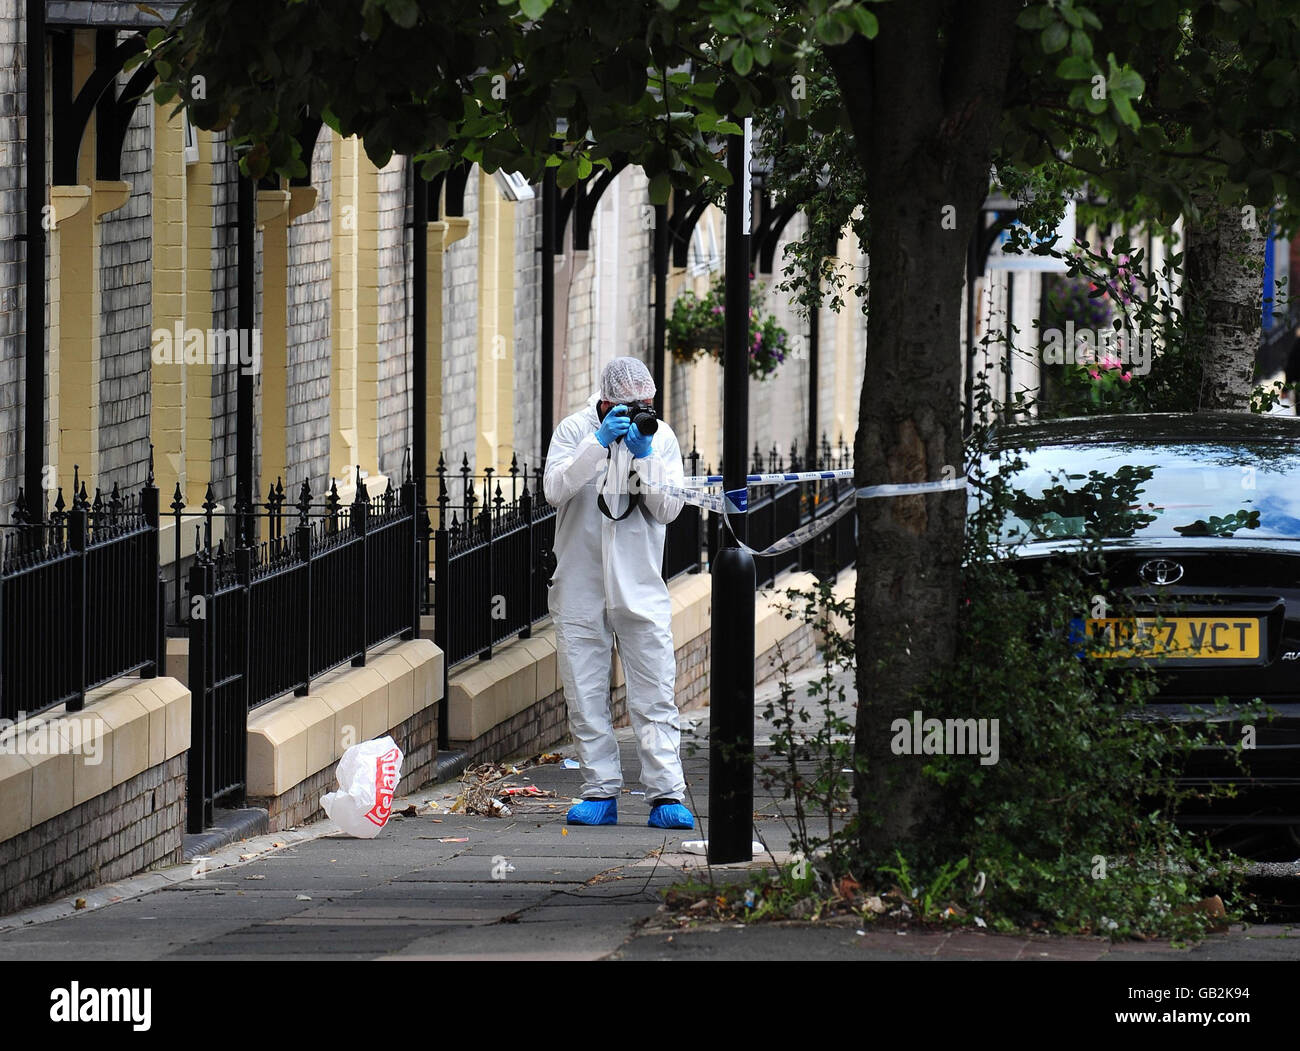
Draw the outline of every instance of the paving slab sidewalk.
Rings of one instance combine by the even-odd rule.
[[[559,763],[532,767],[509,779],[556,795],[515,801],[511,817],[495,818],[448,813],[459,789],[455,782],[431,787],[397,802],[395,812],[415,804],[416,816],[395,815],[375,840],[345,838],[329,821],[243,842],[209,857],[198,875],[189,864],[80,894],[88,906],[74,911],[71,898],[0,919],[0,960],[277,959],[933,959],[1300,958],[1300,931],[1280,926],[1220,935],[1189,951],[1155,943],[1114,946],[1101,939],[1023,938],[968,931],[897,933],[892,927],[794,924],[666,929],[660,891],[690,875],[703,878],[704,858],[682,851],[683,841],[703,838],[702,831],[672,832],[647,828],[648,807],[633,778],[638,770],[632,733],[619,732],[628,792],[620,798],[619,825],[592,828],[564,825],[564,814],[581,785],[580,773]],[[708,826],[708,710],[686,714],[683,750],[689,805]],[[778,791],[755,784],[755,832],[781,862],[788,839]],[[766,740],[772,727],[760,719],[756,739]],[[758,712],[776,690],[760,691]]]

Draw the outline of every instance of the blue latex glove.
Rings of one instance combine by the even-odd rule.
[[[631,423],[627,429],[624,440],[625,444],[632,454],[633,458],[638,459],[646,457],[650,454],[652,441],[651,436],[641,434],[635,423]]]
[[[627,414],[627,407],[623,405],[616,405],[608,412],[596,432],[597,441],[604,447],[608,448],[612,442],[624,437],[628,430],[631,422]]]

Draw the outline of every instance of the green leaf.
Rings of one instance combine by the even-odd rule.
[[[415,0],[387,0],[387,8],[390,16],[395,24],[402,28],[408,29],[414,27],[418,21],[419,7]]]
[[[155,27],[148,32],[146,39],[147,45],[151,50],[156,48],[167,38],[167,33],[165,29],[160,27]]]
[[[816,37],[821,43],[831,46],[836,46],[847,42],[853,34],[853,28],[844,19],[828,13],[817,18],[814,24],[814,32]]]
[[[743,126],[731,121],[723,120],[717,122],[713,129],[716,133],[721,134],[736,135],[743,134]]]
[[[738,75],[747,76],[753,67],[753,51],[749,44],[742,42],[736,49],[732,59],[732,65]]]
[[[670,196],[671,186],[669,174],[665,172],[661,172],[651,177],[649,191],[650,202],[655,205],[667,205]]]
[[[536,20],[541,18],[549,9],[552,6],[553,0],[520,0],[520,10],[529,20]]]
[[[1043,30],[1056,19],[1048,4],[1040,4],[1024,8],[1017,19],[1017,25],[1021,28],[1029,30]]]
[[[1061,79],[1068,80],[1083,80],[1090,79],[1094,73],[1099,71],[1095,63],[1083,57],[1076,55],[1069,55],[1056,68],[1056,76]]]
[[[579,156],[577,159],[577,172],[579,180],[585,179],[591,174],[593,166],[591,160],[585,156]]]
[[[1054,22],[1043,31],[1040,38],[1042,49],[1045,54],[1053,54],[1063,49],[1069,41],[1070,35],[1069,28],[1062,22]]]
[[[873,39],[877,36],[879,29],[878,19],[874,14],[862,7],[855,7],[850,10],[850,16],[853,20],[859,33],[869,39]]]
[[[578,180],[578,168],[577,161],[571,157],[563,160],[559,167],[556,177],[557,185],[562,188],[567,188],[575,184]]]
[[[1145,83],[1142,77],[1128,65],[1112,72],[1107,81],[1109,91],[1113,94],[1120,94],[1132,98],[1140,97],[1145,91]]]
[[[445,150],[439,150],[426,155],[419,156],[414,159],[420,163],[419,172],[421,178],[427,181],[432,179],[437,175],[450,169],[452,162],[451,155]]]
[[[160,105],[164,105],[177,96],[177,90],[175,84],[169,83],[160,83],[153,89],[153,96],[156,104]]]
[[[1117,113],[1124,124],[1135,131],[1141,126],[1141,120],[1132,106],[1128,96],[1121,94],[1111,94],[1111,100]]]

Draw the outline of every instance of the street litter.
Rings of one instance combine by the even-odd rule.
[[[450,843],[469,842],[469,837],[441,837],[438,841],[442,843]]]
[[[304,894],[300,894],[296,896],[296,900],[301,901],[310,901],[313,899],[309,896]]]
[[[708,840],[691,840],[689,841],[684,841],[681,845],[682,850],[686,853],[697,855],[707,855],[708,847]],[[764,853],[766,849],[763,844],[757,841],[752,841],[752,854],[757,855]]]
[[[400,776],[403,754],[391,736],[386,736],[354,745],[346,750],[337,767],[336,776],[340,790],[323,795],[320,804],[327,814],[346,834],[365,839],[373,838],[382,830],[390,817],[394,795]]]
[[[246,880],[262,880],[266,879],[266,875],[251,875],[243,877]]]
[[[575,759],[567,758],[562,762],[565,769],[578,769],[580,765]]]
[[[513,812],[503,799],[527,797],[554,797],[555,793],[542,790],[535,785],[521,786],[503,781],[506,777],[520,774],[525,770],[542,762],[558,761],[560,757],[557,753],[553,759],[549,756],[538,756],[520,764],[486,763],[469,768],[461,776],[462,791],[451,808],[451,812],[496,817],[512,816]]]
[[[632,795],[639,795],[644,796],[645,792],[642,790],[634,790],[629,793]]]

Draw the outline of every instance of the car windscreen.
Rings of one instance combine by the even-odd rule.
[[[1010,512],[1002,519],[999,538],[1003,544],[1034,543],[1091,535],[1106,538],[1247,537],[1265,539],[1300,539],[1300,451],[1289,443],[1260,443],[1244,446],[1183,442],[1176,444],[1130,444],[1046,445],[1004,452],[1004,457],[1018,457],[1026,466],[1008,474],[1012,491]]]

